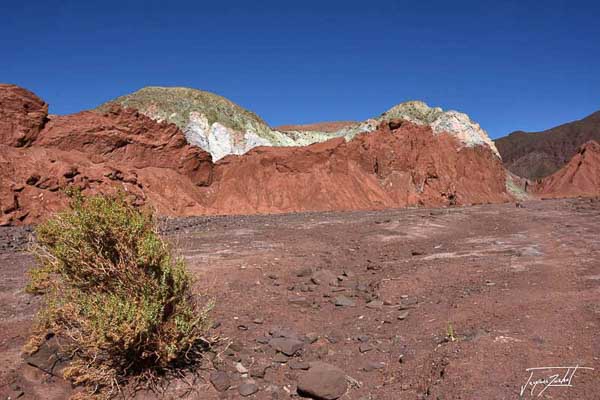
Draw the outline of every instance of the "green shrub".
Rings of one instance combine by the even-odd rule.
[[[75,383],[85,385],[93,392],[109,397],[117,391],[121,385],[133,379],[151,379],[171,368],[188,362],[198,351],[208,324],[208,313],[210,306],[200,307],[191,292],[191,280],[181,259],[175,259],[169,246],[158,235],[154,216],[149,212],[141,211],[129,205],[122,196],[110,197],[98,196],[85,198],[80,195],[73,195],[70,210],[58,214],[36,229],[37,243],[35,252],[40,265],[31,275],[32,281],[28,288],[31,292],[42,292],[46,297],[45,307],[38,316],[37,329],[25,351],[34,352],[49,332],[65,340],[68,352],[76,355],[64,375]]]

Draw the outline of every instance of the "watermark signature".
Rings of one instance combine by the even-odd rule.
[[[595,370],[593,368],[576,365],[574,366],[558,367],[539,367],[526,369],[530,374],[526,383],[521,386],[520,397],[523,397],[528,391],[531,397],[541,397],[546,390],[552,387],[573,387],[573,381],[575,374],[578,370]]]

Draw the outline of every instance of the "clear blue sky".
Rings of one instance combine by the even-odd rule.
[[[61,114],[79,111],[148,85],[187,86],[216,92],[259,114],[272,125],[333,120],[358,120],[377,115],[399,102],[419,98],[433,105],[467,112],[496,138],[516,129],[539,130],[582,117],[600,109],[600,1],[325,1],[142,1],[0,1],[0,81],[19,84],[31,90],[50,103],[51,112]]]

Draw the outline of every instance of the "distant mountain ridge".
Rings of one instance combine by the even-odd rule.
[[[210,153],[214,161],[231,154],[244,154],[255,147],[262,146],[304,146],[338,137],[350,140],[360,133],[375,131],[381,122],[397,118],[405,119],[419,125],[430,125],[435,133],[447,132],[456,137],[467,147],[482,145],[490,147],[495,154],[500,155],[485,131],[466,114],[455,111],[445,111],[437,107],[431,107],[420,101],[411,101],[399,104],[377,117],[360,122],[335,124],[329,123],[314,124],[308,128],[304,126],[286,126],[281,130],[273,129],[256,114],[247,110],[219,95],[195,89],[176,87],[146,87],[128,95],[119,97],[102,105],[98,109],[103,112],[115,104],[128,108],[133,108],[145,115],[159,122],[165,121],[176,124],[184,133],[189,143],[200,147]]]
[[[494,141],[502,157],[505,167],[516,175],[533,180],[540,179],[552,174],[562,167],[577,153],[580,146],[591,140],[600,141],[600,110],[580,120],[571,122],[540,132],[531,132],[515,131],[504,137]]]

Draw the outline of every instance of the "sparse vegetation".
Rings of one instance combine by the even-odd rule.
[[[36,231],[37,241],[35,252],[40,265],[31,275],[30,291],[45,294],[45,307],[38,316],[37,328],[25,351],[35,352],[50,332],[55,335],[65,344],[64,351],[74,355],[72,362],[63,374],[77,384],[85,385],[91,394],[108,397],[118,392],[121,385],[134,380],[148,383],[171,368],[188,365],[199,352],[207,326],[210,305],[201,308],[191,291],[191,280],[181,259],[174,258],[168,244],[159,237],[152,213],[136,209],[128,204],[123,196],[110,197],[98,196],[85,198],[77,194],[72,197],[71,209],[59,214],[39,226]]]
[[[449,341],[453,342],[457,340],[455,333],[454,328],[451,322],[448,322],[446,330],[446,339]]]

